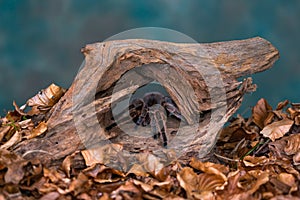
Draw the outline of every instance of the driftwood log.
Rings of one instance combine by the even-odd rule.
[[[148,152],[161,159],[178,159],[185,160],[192,156],[196,156],[201,159],[205,159],[209,154],[217,139],[218,132],[231,115],[240,107],[244,93],[255,90],[255,85],[252,84],[251,74],[260,72],[270,68],[280,55],[277,50],[271,43],[261,38],[257,37],[251,39],[205,44],[183,44],[145,40],[130,40],[110,41],[88,45],[81,50],[85,56],[85,61],[72,85],[56,105],[49,111],[47,120],[48,130],[44,136],[23,141],[13,150],[19,154],[38,149],[52,153],[50,154],[38,153],[27,155],[39,158],[48,164],[60,160],[78,150],[89,149],[102,149],[101,157],[106,156],[105,164],[116,163],[123,164],[122,169],[128,169],[128,163],[137,158],[138,154]],[[126,108],[132,95],[143,86],[154,83],[153,81],[160,83],[179,108],[185,120],[180,123],[170,120],[169,127],[179,131],[174,135],[168,133],[169,143],[167,148],[163,147],[160,140],[154,140],[149,127],[135,127],[133,123],[122,124],[108,131],[104,129],[116,120],[115,110]]]

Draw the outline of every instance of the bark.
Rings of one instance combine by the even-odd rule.
[[[81,50],[85,56],[85,62],[71,86],[62,98],[48,113],[48,130],[44,137],[25,140],[13,150],[19,154],[38,149],[52,153],[51,155],[39,153],[28,155],[39,158],[50,164],[61,159],[77,150],[114,144],[120,145],[122,150],[128,155],[148,151],[161,158],[165,158],[174,152],[177,159],[185,160],[192,156],[196,156],[201,159],[207,158],[216,141],[220,129],[227,120],[240,107],[244,94],[250,91],[254,91],[256,87],[252,83],[250,75],[269,69],[278,58],[279,54],[276,48],[271,43],[261,38],[257,37],[251,39],[205,44],[181,44],[157,41],[143,40],[130,40],[110,41],[88,45]],[[168,120],[168,148],[162,147],[160,139],[153,139],[150,128],[137,127],[132,123],[128,123],[107,131],[104,129],[113,122],[114,110],[122,100],[125,105],[131,95],[141,87],[156,80],[163,86],[179,108],[186,121],[181,123],[173,119]],[[170,134],[170,130],[178,130],[177,134]]]

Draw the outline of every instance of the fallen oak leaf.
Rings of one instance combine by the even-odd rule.
[[[274,141],[279,138],[280,138],[286,134],[290,129],[294,122],[295,121],[293,121],[289,119],[285,119],[278,121],[268,125],[263,128],[263,130],[261,130],[261,134],[263,134],[263,136],[269,138],[273,141]]]

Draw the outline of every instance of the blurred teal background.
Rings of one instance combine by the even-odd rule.
[[[159,27],[172,29],[184,33],[199,42],[210,42],[243,39],[256,36],[262,37],[270,41],[279,49],[281,57],[270,70],[253,76],[254,82],[259,85],[256,92],[247,96],[240,113],[245,112],[260,98],[264,97],[274,106],[280,101],[287,99],[296,102],[300,102],[299,94],[300,86],[300,70],[299,66],[300,60],[300,1],[294,0],[266,0],[262,1],[256,0],[247,1],[243,0],[157,0],[145,1],[123,0],[98,1],[92,0],[55,0],[47,1],[25,0],[0,0],[0,115],[4,114],[3,110],[13,109],[12,103],[15,99],[18,105],[24,104],[26,100],[34,95],[41,89],[46,87],[53,82],[66,88],[70,86],[84,58],[79,49],[89,43],[100,42],[111,36],[132,28],[145,27]]]

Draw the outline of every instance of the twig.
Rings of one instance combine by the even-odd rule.
[[[222,156],[218,154],[214,153],[215,156],[222,159],[234,162],[239,162],[239,159],[233,159]]]
[[[44,153],[52,156],[54,155],[46,151],[42,150],[31,150],[26,152],[22,155],[23,159],[26,155],[33,153]]]

